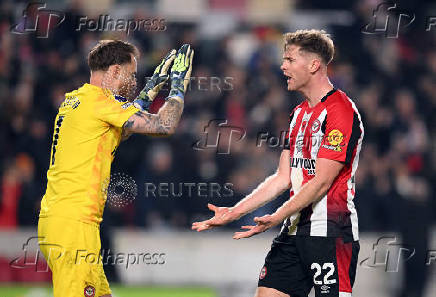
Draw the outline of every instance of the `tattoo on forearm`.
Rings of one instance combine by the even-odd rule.
[[[166,132],[170,131],[176,127],[180,119],[183,109],[183,104],[181,101],[171,98],[170,98],[160,110],[158,114],[159,115],[159,119],[160,127],[161,127],[166,130]]]
[[[124,128],[131,128],[133,125],[134,121],[133,120],[129,120],[124,124]]]
[[[139,111],[131,118],[124,124],[124,128],[128,130],[133,130],[133,132],[143,133],[158,134],[167,134],[173,131],[177,125],[180,119],[183,109],[184,104],[180,101],[171,97],[161,108],[157,114],[152,114],[146,113]],[[142,119],[138,121],[138,117]]]

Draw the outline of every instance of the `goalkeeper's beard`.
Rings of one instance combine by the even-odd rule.
[[[119,95],[131,101],[134,99],[135,91],[136,91],[136,87],[133,83],[129,82],[128,82],[123,84],[121,84],[118,90],[118,94],[116,95]]]
[[[130,101],[132,101],[134,98],[135,93],[136,89],[136,84],[132,81],[126,78],[127,77],[123,72],[118,88],[115,87],[113,81],[111,84],[111,79],[109,75],[105,75],[103,79],[102,87],[110,90],[114,95],[118,95],[123,97]]]

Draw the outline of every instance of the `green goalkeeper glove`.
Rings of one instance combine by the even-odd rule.
[[[190,80],[192,69],[192,64],[194,53],[189,44],[184,44],[178,51],[172,67],[170,75],[171,81],[171,89],[169,95],[166,99],[173,97],[177,97],[183,100],[188,86],[190,82]]]
[[[168,70],[171,64],[176,57],[176,51],[177,50],[173,49],[163,58],[161,62],[156,68],[151,78],[147,82],[145,86],[134,101],[134,106],[142,110],[148,111],[149,108],[152,102],[159,92],[167,80],[169,79]]]

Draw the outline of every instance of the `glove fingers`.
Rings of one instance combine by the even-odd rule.
[[[181,72],[186,71],[187,66],[189,66],[186,63],[186,59],[188,56],[188,52],[190,52],[190,45],[186,44],[183,44],[179,50],[178,50],[176,58],[173,65],[171,69],[171,71],[177,72]]]
[[[194,54],[194,50],[191,51],[191,52],[189,64],[191,69],[192,69],[192,66]]]
[[[183,99],[185,93],[188,85],[190,81],[190,77],[192,69],[193,50],[189,44],[183,44],[178,51],[172,67],[170,76],[171,78],[171,89],[169,97],[177,96]]]
[[[192,70],[192,65],[194,54],[194,50],[191,50],[191,51],[188,63],[189,63],[189,67],[187,71],[185,76],[184,87],[185,93],[188,85],[189,85],[190,81],[191,74]]]
[[[176,69],[177,69],[180,62],[180,57],[181,57],[179,53],[175,56],[175,59],[173,65],[171,69],[171,71],[176,71]]]
[[[166,82],[168,80],[169,76],[168,74],[164,74],[166,75],[158,76],[160,77],[156,80],[156,84],[159,86],[160,86]]]
[[[186,69],[183,69],[187,66],[186,63],[186,59],[190,50],[190,46],[191,45],[185,44],[179,49],[178,57],[179,57],[177,70],[179,71],[183,71]]]
[[[191,54],[193,51],[190,47],[190,45],[185,56],[184,63],[184,64],[187,68],[189,65]]]
[[[176,54],[176,51],[177,50],[173,49],[169,52],[168,53],[164,58],[165,60],[170,58],[171,56]]]
[[[168,55],[164,58],[162,67],[160,71],[160,75],[166,75],[169,67],[176,57],[176,51],[177,50],[173,49],[167,54]]]
[[[190,47],[190,45],[188,44],[183,44],[185,45],[181,45],[183,46],[179,49],[178,54],[186,54],[188,50]]]

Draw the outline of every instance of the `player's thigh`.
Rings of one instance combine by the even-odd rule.
[[[290,295],[277,290],[273,288],[263,287],[258,287],[255,294],[255,297],[290,297]]]
[[[297,238],[297,245],[299,253],[302,259],[303,265],[311,276],[316,297],[339,297],[351,296],[356,270],[359,247],[359,242],[354,242],[344,243],[342,238],[332,238],[308,236],[302,236]]]
[[[74,260],[74,264],[78,273],[76,276],[78,284],[78,290],[86,297],[98,297],[112,294],[108,282],[104,272],[102,259],[100,252],[101,247],[99,230],[98,226],[87,224],[83,224],[81,228],[83,237],[77,238],[77,246],[82,248],[76,252],[76,256]]]
[[[59,232],[54,226],[56,223],[46,218],[40,218],[38,222],[38,241],[39,247],[41,251],[51,270],[53,270],[53,264],[56,260],[60,259],[61,255],[64,254],[64,246],[58,242],[60,241],[56,237],[56,232]]]
[[[270,250],[265,259],[265,263],[261,270],[259,277],[258,286],[260,288],[269,288],[274,289],[284,294],[283,296],[302,297],[306,297],[312,287],[310,275],[303,268],[295,243],[295,236],[289,236],[285,234],[281,234],[274,240]],[[264,289],[272,294],[270,290]]]
[[[111,296],[111,291],[106,276],[104,272],[103,266],[101,263],[100,266],[98,269],[99,281],[99,285],[97,293],[99,294],[95,296]]]
[[[100,254],[100,239],[98,226],[84,223],[57,218],[47,218],[40,221],[38,228],[38,235],[41,236],[40,241],[40,247],[49,264],[52,271],[54,296],[74,296],[97,297],[112,294],[104,272],[102,260]],[[63,253],[52,253],[53,247],[61,247]]]
[[[94,297],[107,296],[111,296],[111,291],[104,272],[101,262],[97,263],[87,262],[81,262],[83,263],[73,265],[74,267],[70,270],[75,272],[71,274],[74,279],[67,280],[67,282],[63,283],[61,288],[59,288],[59,291],[65,292],[66,287],[71,286],[70,290],[75,292],[75,296]]]
[[[58,272],[56,280],[53,281],[53,287],[54,297],[75,297],[79,296],[90,297],[111,296],[110,291],[103,292],[102,288],[99,284],[98,280],[89,276],[89,274],[85,279],[82,274],[84,270],[82,268],[77,270],[69,269],[65,272]]]

